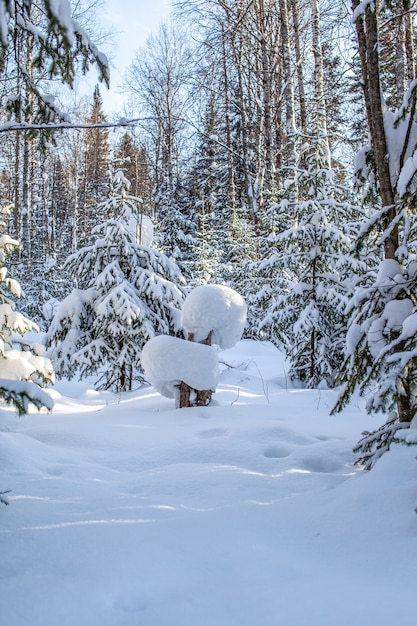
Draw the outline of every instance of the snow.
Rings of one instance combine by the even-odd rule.
[[[408,318],[403,321],[401,334],[400,339],[407,339],[411,338],[417,334],[417,313],[412,313]]]
[[[0,41],[3,46],[7,46],[9,16],[10,17],[7,4],[3,0],[0,4]]]
[[[384,113],[384,126],[389,157],[390,174],[393,187],[398,193],[401,198],[410,190],[410,184],[416,172],[417,166],[417,153],[414,151],[417,139],[417,125],[414,121],[410,126],[409,121],[409,113],[405,111],[405,107],[409,105],[412,89],[411,85],[404,99],[404,105],[397,111],[393,112],[387,109]],[[404,145],[407,140],[407,146],[403,155]],[[401,163],[402,158],[404,162],[403,166]],[[407,133],[411,134],[407,139]]]
[[[135,242],[143,246],[149,247],[152,245],[154,238],[154,230],[152,220],[146,215],[140,214],[138,215],[132,215],[129,220],[128,225],[129,230],[135,235]]]
[[[391,297],[395,297],[397,291],[401,290],[405,281],[402,272],[400,264],[394,259],[387,258],[380,263],[376,280],[375,285],[383,295],[391,294]]]
[[[363,336],[364,332],[361,326],[357,324],[353,323],[349,327],[346,336],[346,357],[354,355],[356,348]]]
[[[181,323],[187,333],[193,334],[193,340],[197,342],[203,341],[212,333],[211,342],[224,349],[233,347],[241,338],[245,326],[247,309],[245,301],[235,290],[223,285],[210,285],[199,285],[189,293],[182,306]]]
[[[0,534],[3,547],[0,565],[2,625],[15,626],[290,626],[415,625],[415,592],[417,581],[416,448],[395,443],[369,473],[354,467],[352,449],[363,430],[377,428],[385,418],[371,418],[357,399],[341,415],[328,416],[338,392],[290,388],[284,360],[272,344],[245,340],[221,354],[223,364],[214,404],[207,407],[178,409],[148,386],[121,395],[91,391],[92,381],[74,382],[62,381],[49,392],[55,403],[53,412],[16,417],[12,411],[2,410],[0,437],[0,491],[10,490],[8,507],[0,506]]]
[[[413,302],[407,298],[402,300],[393,300],[386,303],[381,316],[386,322],[386,328],[393,332],[401,331],[402,326],[407,317],[411,315],[413,311]]]
[[[178,397],[179,384],[183,381],[192,388],[198,390],[214,390],[217,384],[219,375],[218,358],[215,349],[209,346],[184,340],[176,337],[160,335],[149,340],[143,347],[141,361],[147,381],[162,395],[169,398]]]
[[[2,391],[5,390],[12,393],[25,395],[25,398],[22,398],[22,402],[27,408],[29,407],[28,400],[34,401],[44,405],[48,409],[52,409],[54,405],[54,401],[50,395],[33,382],[13,379],[9,377],[15,375],[11,368],[8,369],[8,378],[0,378],[0,387]]]
[[[398,178],[397,188],[399,196],[402,197],[407,193],[409,186],[410,182],[415,174],[417,169],[417,151],[415,151],[413,155],[406,160]]]
[[[53,16],[57,21],[60,26],[65,32],[68,39],[70,45],[72,45],[75,37],[74,32],[74,25],[73,21],[71,17],[71,8],[70,3],[66,0],[49,0],[48,5],[50,11]]]

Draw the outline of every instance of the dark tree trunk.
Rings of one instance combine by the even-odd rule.
[[[365,101],[373,151],[383,207],[387,208],[384,220],[384,230],[395,218],[395,197],[390,175],[387,144],[384,125],[379,64],[378,28],[376,6],[373,11],[367,6],[365,13],[365,24],[361,16],[356,21],[356,26],[359,48]],[[384,248],[384,256],[391,259],[395,258],[395,253],[398,247],[398,228],[394,227],[385,241]],[[352,5],[354,10],[359,4],[358,0],[353,0]]]
[[[180,383],[180,397],[179,408],[182,408],[194,406],[206,406],[210,403],[212,395],[212,390],[196,390],[192,388],[183,381]],[[212,337],[212,332],[210,332],[207,338],[199,343],[210,346]],[[189,333],[187,339],[189,341],[194,341],[194,337],[193,333]],[[195,401],[190,397],[195,394]]]

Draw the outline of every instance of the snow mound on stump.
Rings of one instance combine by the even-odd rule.
[[[162,395],[169,398],[176,398],[179,392],[178,387],[182,381],[194,389],[199,390],[206,390],[215,389],[218,382],[219,372],[217,353],[212,347],[187,341],[183,339],[164,335],[160,335],[149,340],[142,349],[141,361],[147,381]]]
[[[221,285],[200,285],[190,292],[183,303],[181,316],[183,328],[189,333],[193,333],[193,341],[198,342],[205,340],[212,331],[211,341],[223,349],[232,348],[241,338],[245,326],[247,309],[245,301],[234,289]]]

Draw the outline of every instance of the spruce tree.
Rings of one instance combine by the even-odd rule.
[[[41,25],[32,23],[32,9],[36,4],[31,0],[26,0],[20,3],[14,3],[9,0],[0,0],[0,43],[0,72],[6,63],[7,51],[15,45],[14,35],[17,29],[35,35],[36,53],[36,66],[39,70],[46,71],[51,77],[59,76],[62,81],[72,86],[74,79],[78,61],[80,61],[84,74],[88,69],[90,64],[96,63],[100,78],[108,83],[109,79],[109,70],[107,60],[103,54],[99,52],[84,29],[71,16],[71,8],[68,0],[40,0],[40,12],[43,17]]]
[[[157,212],[157,229],[156,241],[158,248],[178,266],[187,283],[191,283],[195,274],[194,261],[196,257],[196,249],[199,249],[199,243],[196,236],[197,226],[197,218],[193,207],[190,208],[186,190],[178,179],[174,183],[170,183],[166,176],[158,189],[155,201]]]
[[[358,179],[374,182],[367,186],[368,196],[374,195],[375,204],[362,228],[357,244],[357,250],[373,241],[379,254],[379,263],[375,271],[368,271],[357,292],[349,305],[350,323],[347,341],[347,353],[340,376],[343,386],[333,412],[342,410],[356,389],[367,399],[367,411],[389,413],[386,422],[372,433],[365,433],[355,448],[359,462],[369,469],[394,441],[402,439],[401,430],[409,428],[417,412],[416,306],[417,298],[417,260],[415,246],[416,224],[415,220],[417,163],[415,150],[417,135],[415,116],[417,98],[415,78],[413,41],[407,36],[411,24],[409,11],[404,12],[406,5],[383,3],[375,5],[361,5],[357,0],[353,0],[354,18],[358,43],[363,89],[371,145],[364,149],[357,163]],[[387,102],[396,107],[402,99],[402,106],[394,112],[387,107]],[[395,36],[385,32],[387,23]],[[392,18],[383,23],[387,13]],[[392,29],[391,23],[397,23],[396,29]]]
[[[47,332],[47,345],[52,347],[51,354],[58,375],[71,377],[78,371],[81,377],[95,373],[99,374],[97,387],[119,391],[132,389],[133,379],[142,379],[139,362],[143,345],[152,337],[159,334],[174,334],[179,331],[179,312],[183,298],[183,292],[180,286],[181,277],[178,267],[163,254],[150,247],[139,244],[130,226],[132,215],[137,215],[139,199],[128,194],[128,181],[120,169],[114,176],[110,198],[98,207],[98,213],[109,217],[92,230],[93,242],[70,256],[67,261],[66,268],[79,285],[62,303]]]
[[[292,177],[286,180],[281,191],[282,198],[273,209],[279,217],[280,226],[287,225],[284,229],[270,234],[267,240],[269,251],[259,263],[255,271],[260,285],[255,303],[260,319],[258,328],[262,336],[273,341],[286,352],[291,364],[290,375],[302,381],[310,388],[323,384],[332,387],[343,357],[346,326],[344,311],[355,284],[355,278],[363,269],[361,263],[351,258],[349,251],[357,230],[357,223],[361,214],[358,208],[350,202],[348,191],[335,180],[336,172],[328,166],[327,143],[318,139],[313,143],[305,143],[300,152],[301,165],[292,172]]]

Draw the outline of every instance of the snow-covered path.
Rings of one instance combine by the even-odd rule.
[[[213,407],[174,410],[172,400],[162,398],[149,387],[121,396],[89,390],[86,384],[61,382],[52,392],[57,406],[52,414],[32,414],[20,419],[3,410],[0,427],[0,489],[12,489],[9,507],[0,507],[0,591],[2,624],[9,626],[285,626],[415,625],[415,591],[417,584],[417,517],[414,511],[417,494],[416,447],[395,446],[369,473],[354,468],[351,448],[365,428],[373,428],[381,422],[365,414],[359,404],[332,418],[329,414],[336,392],[287,389],[283,358],[271,345],[244,341],[219,357],[233,367],[224,368]]]

